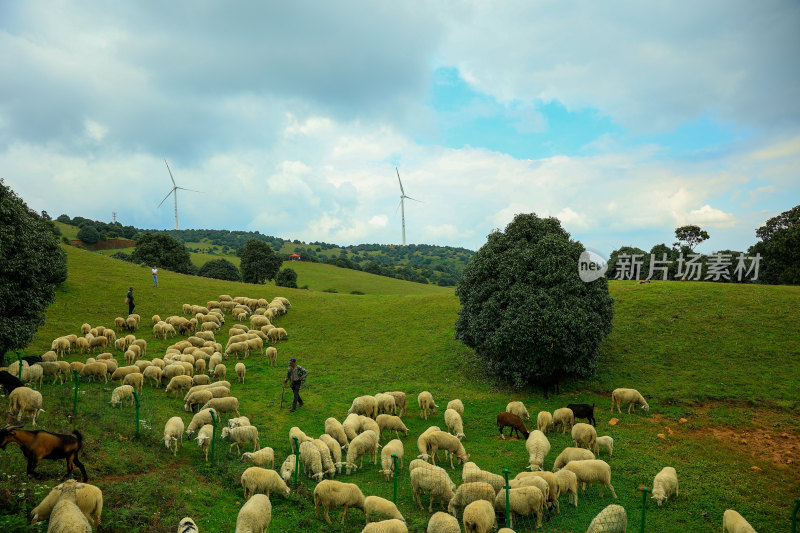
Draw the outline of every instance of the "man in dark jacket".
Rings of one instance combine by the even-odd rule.
[[[294,412],[298,405],[302,407],[304,403],[299,394],[299,391],[305,380],[307,372],[304,368],[297,365],[295,358],[291,358],[289,362],[289,366],[286,377],[284,380],[284,384],[289,382],[294,396],[292,407],[289,412]]]
[[[133,293],[133,287],[130,287],[128,292],[126,296],[126,303],[128,303],[129,309],[129,315],[132,314],[135,307]]]

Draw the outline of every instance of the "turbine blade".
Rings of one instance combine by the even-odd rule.
[[[199,191],[195,190],[176,186],[175,188],[178,189],[184,190],[192,192],[203,193],[203,191]]]
[[[420,203],[424,203],[424,202],[410,197],[408,196],[403,196],[406,198]]]
[[[397,214],[398,210],[399,210],[402,203],[402,198],[401,200],[398,204],[395,211],[395,217]]]
[[[403,195],[405,194],[404,191],[401,180],[400,181],[399,171],[396,166],[396,170],[399,184],[400,186],[402,196]]]
[[[158,205],[157,208],[159,208],[170,195],[173,194],[174,190],[174,189],[170,191]]]
[[[169,167],[167,162],[165,158],[165,165],[167,166],[170,177],[173,183],[173,186],[176,187],[178,187],[177,186],[172,175],[171,170]]]

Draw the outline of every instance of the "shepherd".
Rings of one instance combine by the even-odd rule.
[[[284,380],[284,384],[289,382],[294,395],[293,402],[290,412],[294,412],[297,408],[298,405],[302,407],[304,403],[299,394],[300,388],[304,385],[307,374],[307,371],[301,366],[297,365],[295,357],[289,360],[289,366],[286,377]]]

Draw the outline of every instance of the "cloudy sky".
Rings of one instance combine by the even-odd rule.
[[[743,249],[756,241],[754,230],[768,218],[800,203],[800,5],[795,1],[609,2],[323,2],[103,1],[49,2],[2,0],[0,9],[0,177],[35,210],[110,221],[114,211],[121,223],[160,229],[174,226],[171,199],[157,207],[172,186],[163,160],[168,160],[178,185],[203,192],[179,192],[180,227],[256,230],[280,237],[341,243],[400,243],[398,168],[407,194],[423,202],[406,202],[407,241],[479,248],[493,229],[502,228],[520,211],[557,216],[568,231],[590,248],[606,253],[620,246],[672,243],[676,226],[695,222],[712,234],[699,250]]]

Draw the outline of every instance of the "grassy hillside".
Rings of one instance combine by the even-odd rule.
[[[651,485],[653,476],[666,464],[676,467],[681,485],[681,496],[659,508],[648,501],[647,531],[717,532],[725,508],[738,508],[761,533],[785,531],[792,501],[798,495],[799,427],[795,414],[800,379],[794,369],[800,349],[796,334],[800,288],[721,285],[696,283],[610,284],[615,301],[614,331],[604,345],[598,374],[593,380],[564,387],[561,394],[543,398],[536,390],[512,392],[484,379],[469,350],[454,340],[453,324],[460,304],[451,291],[315,264],[300,264],[320,270],[300,272],[321,285],[345,284],[369,294],[360,296],[239,284],[161,272],[159,289],[152,288],[148,269],[68,247],[69,275],[27,353],[43,353],[55,336],[78,332],[81,323],[112,325],[114,317],[128,312],[123,302],[128,285],[134,284],[137,308],[145,326],[136,335],[148,341],[148,359],[163,353],[168,343],[152,338],[149,316],[179,314],[183,303],[204,303],[224,293],[269,298],[279,294],[291,299],[293,309],[275,322],[289,331],[289,341],[279,344],[279,367],[270,367],[257,355],[247,359],[247,383],[233,384],[232,393],[241,400],[240,410],[261,430],[261,445],[274,447],[280,463],[287,453],[289,428],[295,424],[314,437],[323,432],[325,417],[344,418],[354,396],[401,389],[408,394],[406,462],[416,455],[416,437],[431,423],[444,427],[442,408],[453,397],[464,400],[465,449],[482,468],[496,472],[507,467],[513,475],[526,467],[528,459],[523,442],[499,439],[494,417],[511,399],[524,401],[532,415],[578,401],[598,404],[598,432],[615,438],[614,457],[602,456],[612,467],[614,487],[633,524],[638,524],[639,484]],[[101,417],[80,420],[87,442],[84,458],[91,480],[105,491],[104,530],[109,531],[173,531],[181,516],[193,515],[202,531],[231,531],[243,499],[238,477],[245,467],[234,460],[217,469],[205,467],[195,443],[186,441],[174,460],[157,436],[138,440],[107,430],[116,413],[106,407]],[[63,462],[39,465],[45,481],[27,484],[20,452],[11,445],[0,457],[0,531],[19,530],[21,519],[63,472]],[[314,484],[303,480],[305,489],[287,499],[274,495],[272,531],[360,531],[364,522],[360,512],[351,513],[345,525],[332,528],[314,518],[309,493]],[[562,499],[561,512],[543,531],[584,532],[593,515],[613,500],[590,487],[575,510]],[[295,356],[310,372],[305,407],[292,414],[278,408],[285,360]],[[619,423],[609,425],[610,389],[621,386],[637,387],[650,400],[651,414],[615,415]],[[147,390],[157,433],[169,417],[177,415],[190,422],[178,398],[166,399],[162,389]],[[423,531],[429,515],[411,504],[406,473],[402,473],[399,503],[413,531]],[[351,477],[368,494],[389,495],[390,485],[365,463],[365,471]],[[429,422],[419,418],[415,398],[421,390],[430,390],[441,408]],[[71,426],[55,409],[41,416],[42,427],[63,431]],[[553,449],[543,464],[549,470],[558,451],[572,443],[568,435],[548,434]],[[45,407],[59,403],[60,387],[44,385]],[[89,394],[108,401],[111,386],[89,385]],[[398,282],[397,291],[387,285],[364,291],[366,276],[381,282]],[[401,286],[428,289],[426,293],[402,294]],[[328,274],[340,272],[350,279],[333,280]],[[82,360],[87,356],[73,355],[67,360]],[[231,382],[233,363],[227,362]],[[228,335],[217,336],[224,345]]]

